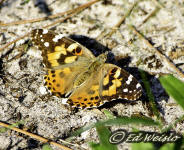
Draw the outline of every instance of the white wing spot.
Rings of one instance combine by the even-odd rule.
[[[42,40],[41,38],[41,42],[44,42],[43,38]]]
[[[129,75],[128,80],[127,79],[126,84],[128,84],[129,85],[133,78],[133,76],[131,75]]]
[[[39,36],[42,37],[42,35]]]
[[[136,88],[139,89],[137,88],[141,87],[140,83],[137,83]]]
[[[43,29],[43,32],[41,33],[46,34],[48,33],[48,30],[47,29]]]
[[[59,42],[57,41],[65,36],[62,34],[58,34],[60,35],[56,35],[53,39],[54,42]]]
[[[47,42],[44,43],[45,47],[49,47],[49,43]]]
[[[128,84],[129,86],[130,82],[129,79],[128,81],[127,79],[126,84]]]
[[[123,89],[123,92],[128,92],[128,91],[127,87],[126,89]]]
[[[53,39],[54,42],[58,42],[58,40],[56,37],[54,38]]]

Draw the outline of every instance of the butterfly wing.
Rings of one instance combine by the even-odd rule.
[[[74,82],[75,80],[78,76],[81,73],[85,70],[85,66],[87,70],[87,67],[82,63],[81,62],[79,66],[76,66],[76,65],[63,68],[57,69],[51,70],[53,69],[49,69],[48,68],[47,73],[44,78],[45,80],[45,86],[50,90],[53,95],[60,97],[64,97],[64,94],[67,94],[71,92],[74,88]]]
[[[31,32],[32,40],[33,44],[37,46],[42,51],[43,61],[46,66],[47,70],[47,75],[43,78],[45,78],[45,84],[52,93],[58,96],[61,96],[66,93],[71,91],[72,90],[74,81],[77,76],[84,71],[85,71],[90,63],[94,58],[93,54],[86,48],[74,41],[61,35],[58,35],[51,31],[49,31],[45,29],[36,29]]]
[[[67,103],[68,103],[72,106],[81,108],[85,109],[83,108],[97,107],[103,104],[103,103],[100,98],[100,92],[99,94],[100,84],[100,80],[102,76],[102,70],[98,68],[96,71],[91,74],[91,75],[82,85],[75,89],[68,99]]]
[[[100,84],[100,93],[102,101],[107,100],[109,101],[113,99],[120,99],[135,100],[139,98],[142,94],[142,88],[139,82],[130,74],[123,69],[115,65],[111,64],[105,64],[104,67],[104,75],[102,80]]]
[[[124,70],[117,66],[112,64],[104,64],[95,71],[85,83],[75,90],[69,98],[68,103],[73,106],[82,108],[91,107],[97,107],[103,104],[108,101],[110,101],[114,99],[123,99],[134,100],[138,99],[141,95],[142,94],[142,90],[141,86],[135,78],[130,74]]]
[[[53,69],[56,68],[57,70],[57,67],[63,65],[67,66],[68,64],[72,64],[77,61],[79,61],[90,60],[94,58],[94,55],[86,48],[75,41],[72,40],[72,39],[65,37],[64,38],[62,34],[58,34],[58,35],[53,32],[49,30],[43,29],[36,29],[32,31],[31,35],[33,44],[37,46],[42,52],[43,59],[44,63],[48,69],[49,68]]]

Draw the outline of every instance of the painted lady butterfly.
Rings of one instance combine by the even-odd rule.
[[[33,44],[37,45],[40,50],[42,50],[43,61],[46,66],[47,70],[47,74],[44,78],[45,80],[45,84],[52,94],[59,97],[63,97],[68,95],[67,103],[75,107],[84,108],[98,107],[108,101],[116,99],[121,99],[136,100],[141,96],[142,92],[142,87],[135,78],[124,70],[117,66],[112,64],[105,63],[107,55],[107,53],[99,55],[100,56],[96,57],[87,48],[83,46],[71,39],[58,35],[51,31],[44,29],[36,29],[32,31],[32,38]]]

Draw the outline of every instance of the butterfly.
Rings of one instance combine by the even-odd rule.
[[[67,96],[67,103],[74,107],[83,108],[81,109],[87,108],[98,107],[105,103],[117,99],[137,100],[142,94],[142,88],[139,82],[130,74],[121,68],[113,64],[105,63],[107,58],[107,53],[100,54],[99,56],[95,57],[90,50],[73,40],[69,38],[65,37],[61,34],[57,34],[52,31],[45,29],[34,29],[31,33],[32,41],[34,45],[38,47],[42,52],[43,61],[46,67],[47,72],[44,77],[45,85],[50,92],[54,95],[62,98]]]

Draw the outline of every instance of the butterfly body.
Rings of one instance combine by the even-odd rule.
[[[102,54],[96,57],[86,48],[78,43],[70,39],[56,34],[51,31],[41,29],[37,29],[32,31],[32,38],[33,42],[42,52],[43,60],[45,65],[47,69],[47,73],[44,78],[45,80],[45,84],[52,94],[62,98],[65,95],[69,95],[67,102],[71,105],[75,107],[86,108],[97,107],[103,104],[108,101],[121,98],[121,99],[136,100],[141,96],[142,90],[141,86],[135,78],[130,74],[116,65],[105,63],[107,57],[107,53]]]
[[[97,70],[101,67],[100,66],[104,64],[106,60],[106,54],[101,54],[101,55],[96,58],[96,57],[93,59],[91,65],[90,63],[86,71],[82,72],[75,80],[74,83],[74,87],[75,87],[79,86],[87,80],[93,73],[97,71],[97,72],[100,70]]]

